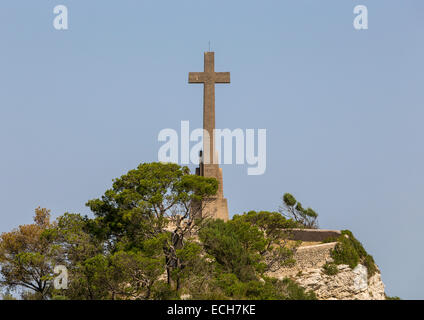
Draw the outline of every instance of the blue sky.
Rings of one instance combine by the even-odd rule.
[[[111,180],[143,162],[156,161],[159,147],[157,136],[161,128],[179,129],[181,120],[188,120],[193,128],[202,126],[202,91],[200,86],[187,85],[188,72],[203,70],[203,52],[207,50],[209,40],[216,54],[216,71],[231,71],[232,84],[216,87],[216,123],[219,128],[266,128],[268,135],[267,172],[261,176],[247,176],[245,166],[224,165],[224,192],[229,202],[230,214],[253,210],[275,210],[283,193],[289,192],[319,213],[321,228],[351,229],[379,264],[388,294],[413,299],[423,298],[424,283],[422,245],[424,174],[423,121],[424,81],[424,3],[420,0],[228,1],[216,0],[144,1],[8,0],[0,2],[0,198],[2,205],[0,216],[0,233],[30,221],[36,206],[51,208],[55,217],[67,211],[89,214],[85,201],[100,196],[111,184]],[[353,28],[353,8],[360,4],[369,6],[369,30],[359,32]],[[58,4],[68,5],[69,13],[69,31],[58,31],[53,28],[53,9]]]

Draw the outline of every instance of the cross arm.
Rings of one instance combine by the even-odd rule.
[[[219,72],[215,73],[215,82],[218,83],[230,83],[230,72]]]
[[[201,72],[190,72],[189,75],[189,83],[205,83],[207,79],[206,78],[205,73]]]

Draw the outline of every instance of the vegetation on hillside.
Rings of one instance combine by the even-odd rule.
[[[143,164],[114,181],[112,187],[99,198],[88,201],[87,205],[94,214],[93,218],[74,213],[65,213],[51,223],[49,210],[37,208],[34,223],[0,235],[0,285],[5,293],[4,298],[13,299],[9,291],[21,292],[21,299],[76,299],[80,300],[105,299],[179,299],[183,297],[194,299],[316,299],[314,292],[307,292],[289,279],[280,280],[265,276],[265,272],[293,263],[293,254],[297,247],[288,245],[289,229],[302,226],[314,227],[315,222],[312,211],[304,210],[299,203],[288,202],[292,216],[285,216],[278,212],[254,211],[235,216],[228,222],[198,216],[202,205],[206,204],[219,188],[215,179],[191,175],[188,168],[173,164],[152,163]],[[69,275],[68,289],[55,289],[53,285],[54,269],[58,265],[66,265]]]
[[[354,237],[352,232],[348,230],[343,230],[340,236],[336,238],[329,238],[324,242],[337,242],[336,247],[331,251],[331,255],[336,265],[344,264],[349,265],[349,267],[353,269],[359,264],[364,265],[367,269],[369,278],[373,276],[377,272],[377,268],[375,263],[373,257],[367,253],[362,244]]]
[[[336,264],[334,263],[327,263],[323,266],[323,270],[324,274],[328,275],[330,276],[335,275],[339,273],[339,270]]]

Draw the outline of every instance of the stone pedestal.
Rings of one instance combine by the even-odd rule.
[[[222,169],[216,164],[205,164],[201,163],[199,168],[197,168],[196,173],[199,175],[206,177],[212,177],[218,180],[219,185],[218,190],[216,196],[211,201],[206,204],[202,210],[202,217],[211,217],[217,219],[221,219],[225,221],[229,221],[228,204],[227,199],[223,197],[223,178]]]

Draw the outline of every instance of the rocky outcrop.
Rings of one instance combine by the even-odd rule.
[[[339,272],[334,275],[329,275],[325,274],[322,268],[307,269],[293,278],[294,280],[305,289],[314,291],[318,298],[322,300],[384,300],[385,296],[384,285],[381,279],[380,272],[378,272],[368,279],[367,268],[360,264],[352,270],[348,265],[337,265]]]
[[[294,258],[296,262],[295,266],[282,268],[276,271],[267,273],[267,275],[281,279],[288,277],[292,279],[306,289],[314,291],[319,300],[385,300],[385,290],[379,270],[372,276],[368,277],[367,268],[359,263],[353,270],[347,265],[337,265],[338,272],[333,275],[329,275],[324,271],[323,266],[334,261],[331,257],[331,252],[337,243],[329,243],[300,247],[296,252]]]

